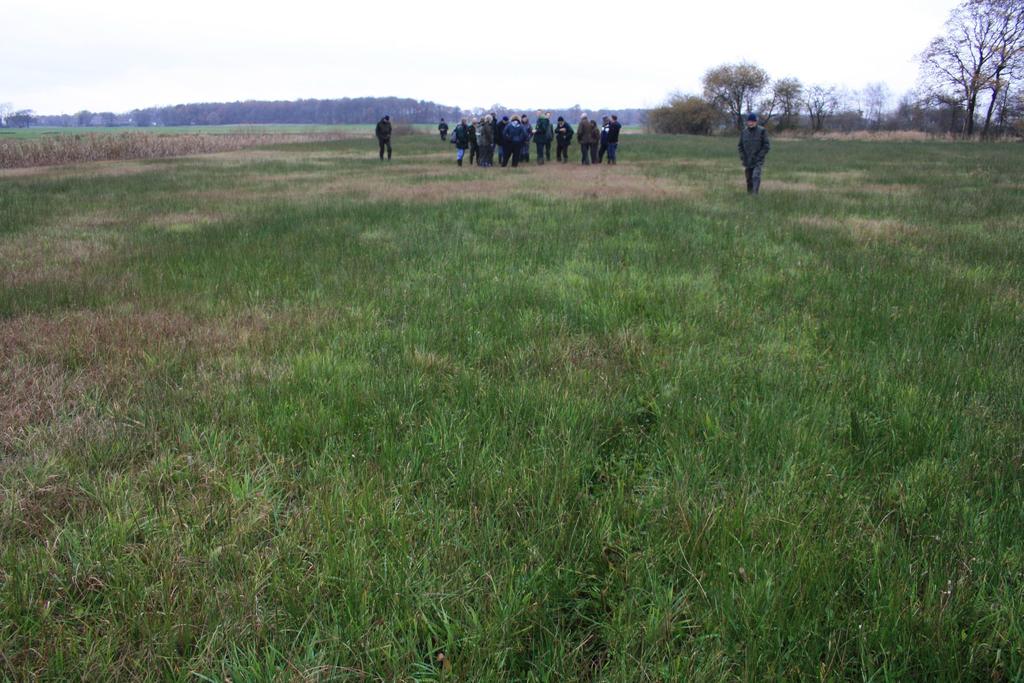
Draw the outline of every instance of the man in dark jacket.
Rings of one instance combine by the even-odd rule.
[[[534,132],[534,141],[537,151],[537,161],[538,165],[543,165],[546,161],[550,161],[550,152],[551,142],[553,138],[553,132],[550,119],[550,114],[545,115],[538,111],[538,117]]]
[[[527,115],[523,114],[520,118],[520,122],[526,132],[525,140],[524,140],[520,154],[521,154],[521,161],[528,164],[530,160],[530,144],[534,134],[534,130],[530,123]]]
[[[390,162],[392,155],[391,139],[392,127],[389,115],[385,115],[378,123],[375,130],[375,134],[379,143],[380,160],[384,161],[385,148],[387,152],[387,158]]]
[[[474,118],[470,123],[468,130],[469,136],[469,147],[470,155],[469,164],[472,165],[479,161],[479,147],[477,139],[477,130],[480,123],[478,119]]]
[[[440,135],[440,139],[446,142],[448,133],[449,127],[443,118],[441,118],[438,128]]]
[[[609,164],[617,164],[617,149],[622,125],[618,122],[617,115],[612,115],[609,125],[607,140],[608,146],[607,151]]]
[[[470,137],[469,128],[465,119],[461,119],[463,120],[457,125],[452,134],[452,142],[456,145],[457,153],[457,165],[461,167],[463,163],[465,152],[470,146]]]
[[[504,139],[506,143],[505,150],[505,156],[502,162],[504,168],[508,163],[511,159],[513,168],[518,166],[521,156],[522,149],[527,140],[526,130],[515,115],[504,130]]]
[[[756,114],[752,113],[747,116],[746,127],[742,130],[738,146],[739,155],[745,169],[747,188],[748,194],[758,195],[761,181],[763,165],[767,154],[770,150],[770,143],[765,127],[758,125],[758,118]]]
[[[555,130],[555,137],[557,145],[556,154],[557,161],[564,163],[568,162],[568,149],[573,138],[574,132],[570,124],[563,119],[560,115],[557,120],[557,124]]]
[[[608,138],[610,122],[610,119],[607,115],[602,117],[602,124],[600,130],[600,139],[598,152],[597,163],[603,163],[604,159],[604,156],[608,149]]]
[[[505,129],[509,123],[509,116],[504,116],[499,122],[496,118],[495,135],[495,144],[498,150],[498,158],[500,166],[505,166],[507,162],[507,142],[504,135]]]
[[[584,165],[590,165],[592,161],[596,164],[596,147],[598,140],[598,131],[596,121],[591,121],[585,113],[581,118],[577,131],[577,138],[580,143],[582,154],[581,163]]]

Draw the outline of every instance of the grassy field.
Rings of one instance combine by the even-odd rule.
[[[373,140],[283,146],[199,157],[0,172],[0,676],[14,680],[385,681],[1022,680],[1024,669],[1024,207],[1020,145],[778,141],[758,200],[746,197],[732,140],[635,136],[624,141],[618,167],[456,168],[452,147],[424,136],[398,140],[393,163],[378,163]]]

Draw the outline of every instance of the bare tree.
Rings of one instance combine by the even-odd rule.
[[[1020,79],[1024,73],[1024,3],[1019,0],[974,0],[976,4],[982,5],[985,13],[996,26],[996,40],[988,85],[991,97],[986,113],[982,133],[983,137],[988,137],[995,109],[1002,93],[1008,90],[1012,81]]]
[[[796,78],[789,77],[776,80],[772,86],[773,94],[779,114],[778,128],[791,128],[796,126],[798,121],[801,107],[801,100],[803,93],[803,84]]]
[[[883,116],[886,110],[888,103],[891,98],[891,92],[884,82],[875,82],[867,85],[862,93],[863,103],[866,117],[871,123],[872,127],[877,128],[881,126]]]
[[[726,64],[713,68],[706,72],[703,78],[704,95],[707,100],[725,111],[738,129],[742,127],[742,115],[745,110],[753,110],[755,104],[770,82],[767,72],[754,64],[743,62],[735,64]]]
[[[837,112],[840,104],[840,92],[835,86],[814,85],[807,89],[803,104],[807,110],[811,122],[812,130],[817,131],[823,130],[826,121]]]
[[[946,24],[946,35],[935,38],[920,57],[925,85],[935,97],[952,94],[962,102],[965,113],[961,135],[971,137],[975,130],[979,97],[984,90],[992,90],[993,98],[986,119],[985,131],[988,129],[994,104],[1002,87],[1003,74],[1012,71],[1020,58],[1021,43],[1024,38],[1024,4],[1019,0],[966,0],[961,6],[954,10]]]

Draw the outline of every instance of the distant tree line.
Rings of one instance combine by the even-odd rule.
[[[32,125],[66,127],[163,126],[274,124],[314,124],[319,125],[376,123],[384,114],[390,115],[393,121],[408,123],[436,123],[442,118],[452,121],[462,117],[494,112],[500,116],[532,111],[496,105],[488,109],[464,110],[458,107],[405,98],[389,97],[381,98],[368,97],[323,100],[313,99],[293,101],[253,101],[222,103],[200,103],[138,109],[123,113],[81,111],[74,114],[54,115],[36,115],[29,111],[7,116],[8,125]],[[642,123],[646,109],[614,110],[625,125]],[[575,122],[586,110],[576,105],[570,109],[550,110],[554,116],[563,116]]]
[[[705,72],[701,94],[673,94],[665,104],[650,111],[646,122],[652,131],[668,133],[711,134],[741,127],[744,113],[755,111],[766,125],[777,130],[804,129],[814,131],[909,130],[972,136],[979,132],[984,137],[1009,134],[1024,135],[1024,0],[967,0],[950,14],[943,36],[937,37],[919,57],[921,72],[920,86],[894,104],[892,94],[884,83],[874,83],[857,92],[830,84],[805,84],[793,76],[773,80],[763,68],[747,62],[720,65]]]
[[[315,124],[320,125],[374,123],[383,115],[388,114],[397,122],[429,122],[444,117],[457,117],[462,109],[432,102],[393,97],[366,97],[361,98],[323,99],[308,99],[293,101],[251,101],[220,103],[198,103],[138,109],[123,113],[81,111],[74,114],[35,116],[33,123],[37,125],[70,127],[113,126],[135,126],[139,127],[166,126],[274,124]]]

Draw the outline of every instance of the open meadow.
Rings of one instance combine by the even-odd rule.
[[[279,145],[191,157],[0,170],[0,680],[345,681],[1023,680],[1024,661],[1024,148],[1019,144],[775,141],[759,199],[746,196],[734,139],[626,136],[615,167],[456,168],[453,146],[424,135],[395,138],[395,160],[381,164],[372,138]]]

